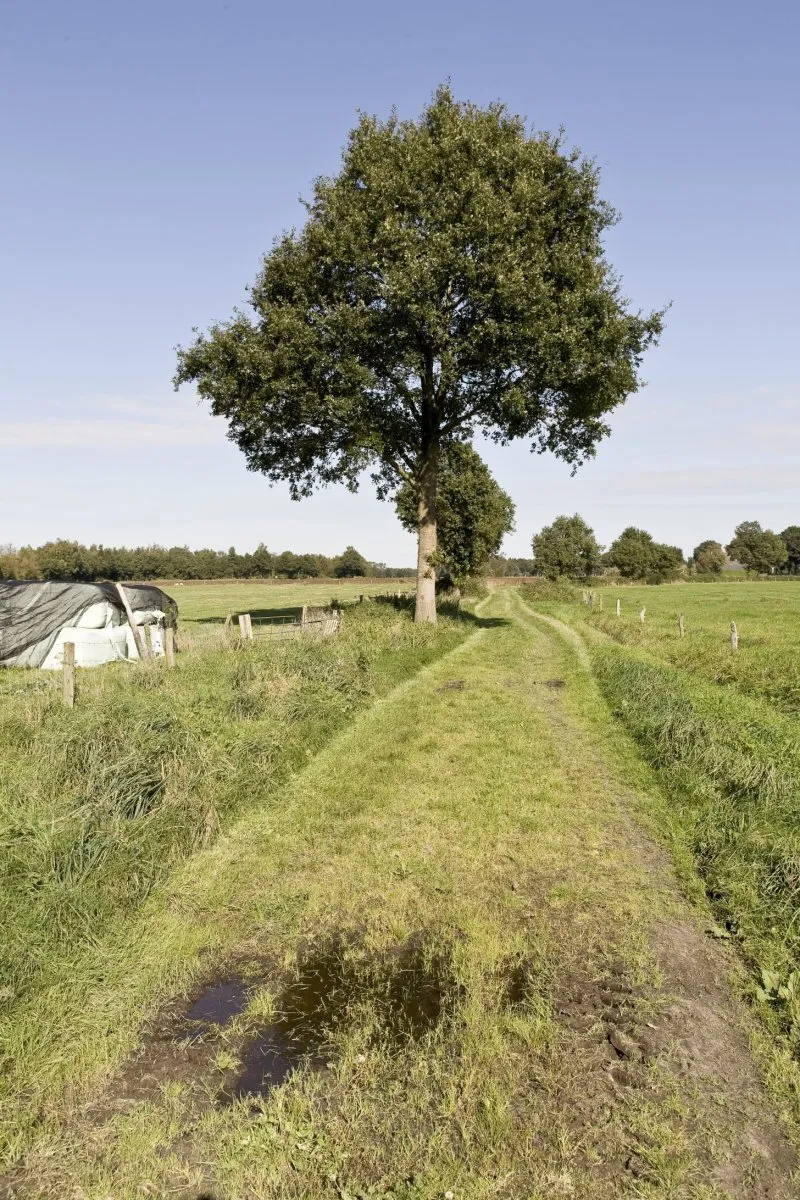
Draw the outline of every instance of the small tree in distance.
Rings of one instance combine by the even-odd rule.
[[[498,484],[474,448],[466,443],[451,443],[441,454],[437,500],[438,548],[434,564],[458,583],[470,576],[480,574],[485,568],[491,556],[498,552],[504,536],[513,530],[515,507],[510,497]],[[417,489],[413,483],[406,483],[396,495],[397,512],[402,524],[410,531],[417,532],[419,506]]]
[[[771,530],[763,530],[758,521],[746,521],[739,524],[734,531],[734,537],[727,548],[728,554],[741,563],[749,571],[768,573],[786,563],[788,556],[787,548],[782,539]]]
[[[336,561],[334,567],[334,575],[338,578],[344,578],[363,577],[367,575],[369,570],[369,565],[366,559],[352,546],[348,546],[343,553]]]
[[[617,568],[623,577],[646,580],[654,583],[677,577],[683,571],[685,565],[683,553],[680,548],[655,542],[649,532],[633,527],[627,527],[612,544],[605,558],[609,565]]]
[[[699,572],[720,574],[727,560],[725,550],[719,542],[712,540],[705,540],[694,549],[692,559],[695,567]]]
[[[370,471],[380,497],[392,496],[404,482],[418,489],[417,620],[434,621],[440,455],[452,441],[468,441],[476,428],[500,443],[526,437],[536,452],[549,451],[577,467],[609,431],[605,417],[638,388],[641,357],[662,331],[663,314],[631,311],[603,248],[603,236],[617,215],[599,196],[598,168],[551,134],[531,131],[499,102],[485,108],[457,101],[448,87],[441,87],[417,121],[361,116],[348,141],[338,176],[316,180],[305,227],[276,241],[249,295],[253,318],[239,312],[179,352],[175,386],[193,381],[215,415],[223,416],[250,469],[287,483],[295,499],[331,481],[356,489],[365,471]]]
[[[797,574],[800,570],[800,526],[796,525],[789,526],[781,532],[780,537],[787,549],[787,565],[790,573]]]
[[[532,540],[532,547],[536,572],[551,580],[564,576],[575,578],[585,578],[595,572],[600,565],[602,552],[595,538],[593,531],[579,515],[560,516],[549,526],[544,527]]]

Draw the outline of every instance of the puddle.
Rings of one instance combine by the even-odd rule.
[[[288,1040],[280,1025],[273,1025],[259,1032],[254,1040],[250,1042],[242,1056],[242,1066],[233,1083],[226,1091],[226,1097],[232,1099],[255,1095],[265,1095],[273,1088],[283,1083],[298,1067],[308,1065],[319,1069],[324,1065],[323,1060],[317,1056],[311,1057],[303,1053],[302,1048]]]
[[[188,1011],[185,1018],[187,1026],[183,1040],[192,1041],[218,1027],[224,1026],[245,1010],[248,1002],[248,994],[245,982],[240,977],[233,977],[209,987],[197,998]]]
[[[298,974],[275,1000],[276,1021],[258,1031],[241,1055],[242,1067],[226,1093],[230,1098],[265,1093],[286,1080],[293,1071],[304,1066],[319,1070],[335,1055],[337,1038],[344,1029],[362,1028],[373,1045],[388,1042],[396,1047],[419,1040],[454,1012],[464,992],[453,977],[451,955],[447,948],[432,949],[426,938],[418,935],[397,947],[377,954],[362,947],[355,938],[340,936],[307,949],[298,962]]]

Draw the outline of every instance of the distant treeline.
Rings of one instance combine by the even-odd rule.
[[[336,558],[318,554],[273,553],[262,543],[254,552],[240,554],[232,547],[227,551],[181,547],[167,548],[155,545],[131,548],[96,545],[87,546],[68,540],[56,540],[37,547],[0,546],[0,579],[58,579],[80,581],[117,580],[257,578],[374,577],[398,578],[414,575],[414,567],[396,568],[369,562],[350,545]]]
[[[485,574],[491,577],[513,577],[528,576],[537,574],[534,558],[524,558],[506,557],[502,555],[494,555],[489,558],[485,570]]]

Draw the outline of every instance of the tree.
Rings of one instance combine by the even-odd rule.
[[[663,314],[630,312],[617,277],[605,258],[602,237],[617,215],[599,196],[596,165],[564,146],[561,136],[531,132],[499,102],[483,108],[456,100],[448,87],[441,87],[418,121],[362,115],[349,138],[339,175],[316,180],[305,227],[277,240],[249,294],[253,318],[239,312],[179,350],[175,385],[194,382],[214,414],[227,418],[230,438],[243,450],[249,468],[287,483],[295,499],[307,495],[319,484],[342,481],[354,491],[367,468],[382,498],[408,482],[418,489],[418,551],[417,620],[434,621],[439,456],[451,441],[467,441],[476,427],[501,443],[519,437],[578,466],[609,431],[604,417],[638,388],[641,356],[662,330]]]
[[[648,582],[657,583],[676,578],[682,574],[686,565],[684,555],[680,547],[654,542],[651,565],[646,577]]]
[[[348,546],[343,553],[335,563],[334,570],[335,577],[340,578],[362,577],[367,575],[369,565],[364,557],[352,546]]]
[[[505,534],[513,530],[515,507],[510,497],[498,484],[474,448],[468,444],[455,442],[446,446],[440,453],[437,498],[437,524],[438,548],[433,564],[457,582],[481,573],[490,557],[498,551]],[[402,524],[410,531],[417,532],[419,516],[419,490],[413,481],[403,484],[396,496],[396,508]]]
[[[781,532],[780,537],[784,544],[787,550],[787,564],[789,572],[793,574],[800,572],[800,526],[794,525],[788,527]]]
[[[686,565],[681,548],[655,542],[649,532],[633,527],[627,527],[612,544],[606,556],[609,565],[617,568],[622,576],[629,578],[645,579],[649,582],[655,583],[677,577]]]
[[[552,580],[565,576],[583,579],[595,572],[601,562],[601,551],[591,528],[576,514],[572,517],[560,516],[549,526],[544,527],[532,540],[532,546],[536,572]]]
[[[705,540],[694,549],[692,557],[693,562],[698,572],[720,574],[727,560],[724,548],[719,542],[712,540]]]
[[[772,531],[763,529],[758,521],[744,521],[735,528],[733,541],[727,547],[728,554],[740,562],[748,571],[752,570],[761,573],[768,573],[784,564],[788,558],[788,550],[782,539]]]
[[[617,568],[623,577],[645,579],[652,565],[654,540],[650,534],[635,527],[627,527],[611,545],[607,554],[608,565]]]

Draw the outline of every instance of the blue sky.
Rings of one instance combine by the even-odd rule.
[[[517,532],[506,540],[508,553],[527,554],[532,533],[561,512],[581,511],[606,544],[629,522],[687,550],[706,536],[727,540],[739,519],[757,519],[777,529],[800,521],[800,382],[798,378],[800,6],[793,2],[721,0],[650,5],[635,3],[443,0],[282,5],[243,0],[3,1],[0,26],[0,543],[38,542],[56,536],[109,543],[178,543],[336,552],[351,541],[375,561],[411,562],[414,543],[366,485],[357,497],[333,488],[299,504],[246,469],[220,421],[207,417],[188,390],[171,391],[175,346],[240,302],[274,236],[303,220],[299,202],[316,174],[334,172],[356,109],[414,116],[446,76],[458,95],[483,103],[499,97],[541,129],[559,127],[602,167],[603,193],[623,214],[607,243],[631,301],[645,309],[673,302],[662,344],[645,362],[648,385],[613,418],[614,434],[575,479],[563,465],[518,446],[485,449],[488,462],[517,504]]]

